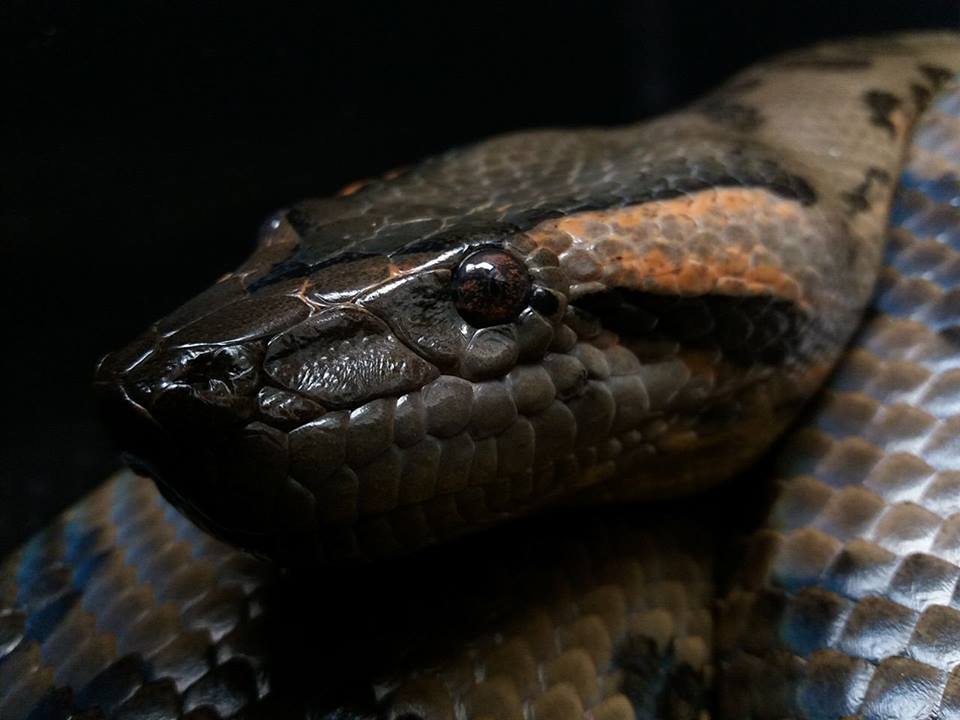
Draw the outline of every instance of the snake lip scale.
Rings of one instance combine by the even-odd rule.
[[[703,99],[662,118],[617,128],[531,131],[496,137],[279,212],[265,223],[249,260],[100,362],[95,379],[105,413],[133,469],[111,479],[0,565],[0,718],[217,718],[300,717],[409,720],[701,718],[960,718],[959,590],[960,459],[955,451],[957,387],[956,313],[958,169],[960,37],[944,32],[827,42],[749,67]],[[749,522],[740,496],[754,495],[761,521]],[[762,466],[753,465],[789,427],[789,434]],[[748,543],[733,538],[732,524],[751,532]]]

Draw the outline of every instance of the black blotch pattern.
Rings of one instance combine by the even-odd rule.
[[[910,87],[913,100],[918,114],[923,112],[928,105],[932,96],[931,90],[925,86],[918,83],[912,83]]]
[[[870,90],[865,93],[863,97],[866,104],[871,112],[870,120],[872,124],[885,129],[890,133],[892,138],[895,134],[895,127],[891,119],[891,113],[901,105],[901,100],[891,93],[879,90]]]
[[[801,357],[810,351],[804,345],[816,332],[807,336],[810,319],[799,307],[789,301],[771,296],[735,296],[712,294],[697,296],[664,295],[621,288],[606,292],[587,295],[577,301],[574,306],[597,317],[604,326],[626,339],[642,339],[652,341],[677,341],[689,347],[718,348],[728,360],[745,365],[759,362],[770,365],[782,364],[788,357]]]
[[[933,86],[935,92],[945,83],[953,77],[953,72],[946,67],[924,63],[917,66],[920,71]]]
[[[864,180],[851,190],[845,192],[841,195],[853,214],[864,211],[870,207],[869,194],[874,185],[888,185],[891,181],[890,173],[881,168],[873,167],[869,167],[865,174]]]
[[[932,97],[954,74],[948,69],[940,66],[929,64],[920,64],[916,67],[923,76],[924,82],[916,82],[911,84],[911,94],[918,113],[926,109]]]

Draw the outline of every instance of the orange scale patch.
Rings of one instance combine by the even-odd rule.
[[[627,242],[618,238],[608,238],[600,241],[594,245],[594,252],[605,258],[616,259],[629,252],[630,248]]]
[[[718,188],[676,198],[603,211],[594,211],[543,222],[526,234],[536,245],[555,250],[562,247],[565,257],[583,259],[582,251],[591,253],[602,268],[602,282],[609,287],[619,286],[651,292],[697,295],[709,293],[771,295],[806,305],[803,286],[794,274],[780,266],[775,243],[769,248],[760,238],[781,239],[787,233],[794,235],[808,224],[803,208],[796,202],[780,198],[762,189]],[[574,276],[578,275],[572,265],[567,270]]]
[[[542,241],[537,243],[540,247],[543,247],[559,255],[568,249],[573,242],[573,237],[566,232],[559,232],[548,235],[542,238]]]
[[[746,254],[733,248],[726,252],[725,261],[719,265],[718,272],[721,276],[734,278],[744,276],[750,271],[750,259]]]
[[[699,295],[708,293],[715,288],[717,278],[714,268],[695,260],[691,260],[682,264],[675,277],[682,294]]]

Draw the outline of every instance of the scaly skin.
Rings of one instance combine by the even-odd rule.
[[[721,652],[726,670],[721,706],[724,716],[748,718],[801,717],[955,717],[960,711],[960,674],[955,669],[960,648],[960,613],[956,588],[960,557],[960,454],[957,439],[960,422],[960,349],[957,344],[960,249],[960,184],[960,88],[953,85],[919,130],[894,209],[886,263],[872,313],[821,399],[778,457],[777,497],[766,530],[758,533],[736,589],[724,603]]]
[[[537,131],[494,138],[329,198],[303,202],[272,219],[250,261],[102,362],[97,378],[123,445],[169,498],[209,531],[286,565],[342,564],[402,554],[560,501],[678,496],[726,480],[751,462],[776,437],[823,378],[855,326],[879,266],[883,224],[914,116],[960,61],[954,36],[920,35],[824,46],[749,68],[702,102],[655,121],[609,130]],[[481,275],[465,282],[474,253],[491,251],[512,281],[492,292]]]
[[[334,200],[303,204],[277,222],[250,264],[156,327],[100,371],[164,422],[161,443],[136,445],[145,466],[167,479],[164,491],[223,534],[290,563],[347,560],[411,549],[557,499],[613,500],[688,491],[734,473],[759,452],[830,364],[869,291],[890,193],[913,109],[960,57],[956,38],[922,36],[823,47],[752,69],[689,111],[643,126],[604,133],[531,134],[492,141]],[[956,378],[953,237],[960,219],[946,201],[957,196],[956,96],[920,135],[894,216],[899,225],[871,320],[843,361],[830,391],[779,455],[790,479],[776,485],[769,524],[746,555],[717,553],[751,516],[736,509],[743,494],[765,495],[761,471],[704,497],[651,506],[572,506],[389,563],[286,573],[213,539],[177,513],[147,480],[123,472],[66,514],[0,567],[0,717],[152,717],[494,718],[803,717],[947,717],[954,711],[952,587],[958,577],[950,521],[960,486],[951,439]],[[516,321],[487,329],[497,342],[456,345],[441,325],[419,345],[420,316],[395,317],[398,295],[408,311],[430,284],[446,282],[492,215],[513,227],[497,236],[559,307],[534,294]],[[290,364],[256,345],[268,337],[293,336],[351,352],[314,327],[329,302],[367,293],[361,310],[332,309],[368,324],[366,354],[400,352],[421,403],[393,401],[382,377],[352,375],[336,386],[300,375],[297,398],[289,399]],[[245,441],[228,445],[257,472],[219,477],[221,496],[166,474],[198,451],[185,445],[185,410],[209,409],[200,426],[209,440],[242,417]],[[506,195],[489,206],[456,192],[475,211],[448,258],[435,242],[414,254],[388,254],[392,247],[457,227],[462,210],[443,215],[453,171],[482,159]],[[228,393],[197,396],[198,378],[215,379],[224,366],[208,362],[173,404],[155,403],[177,376],[169,362],[207,357],[220,341],[258,358],[252,377],[234,373]],[[788,326],[762,349],[728,336],[741,314],[764,335],[763,307]],[[349,241],[379,254],[317,269],[330,248],[363,230],[370,239]],[[693,186],[712,154],[739,158],[737,183],[717,172]],[[343,442],[342,467],[327,467],[315,428]],[[384,457],[399,457],[396,495],[369,491],[390,476]],[[533,188],[563,212],[553,219],[528,209]],[[487,483],[472,482],[491,446],[499,452]],[[715,620],[714,605],[731,565],[736,579]],[[227,467],[226,442],[204,458],[207,469]],[[465,511],[472,487],[496,516]],[[377,400],[363,397],[362,378],[380,383]],[[454,306],[443,305],[431,322],[460,318]],[[312,345],[280,341],[288,359]],[[427,445],[440,459],[418,475]],[[595,195],[572,198],[571,177]],[[631,163],[611,161],[636,144]],[[660,330],[643,326],[644,314],[658,317]],[[270,402],[252,399],[271,381]],[[431,197],[430,212],[407,201]],[[380,210],[391,223],[366,222]],[[470,388],[469,414],[458,391]]]

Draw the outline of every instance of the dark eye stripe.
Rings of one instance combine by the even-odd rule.
[[[786,300],[769,296],[734,296],[715,294],[695,296],[669,296],[618,288],[607,292],[584,296],[575,303],[576,307],[597,317],[603,325],[625,339],[672,340],[690,347],[714,347],[722,351],[726,358],[740,364],[760,363],[777,366],[790,358],[804,357],[817,349],[818,334],[811,318],[798,306]]]

